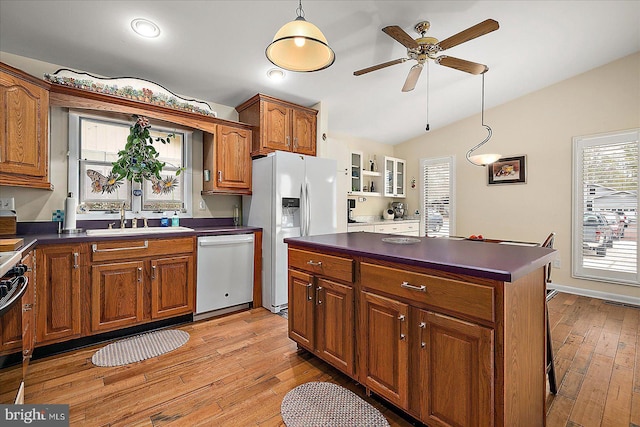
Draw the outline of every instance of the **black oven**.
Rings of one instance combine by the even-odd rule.
[[[32,349],[28,341],[24,339],[25,331],[31,327],[29,318],[25,320],[25,314],[31,310],[32,306],[27,296],[34,293],[29,289],[28,268],[25,264],[18,264],[11,267],[4,267],[5,272],[0,281],[0,332],[1,344],[8,348],[0,357],[0,404],[6,404],[23,403],[24,397],[24,381]],[[18,343],[19,341],[23,342],[12,348],[11,343]]]

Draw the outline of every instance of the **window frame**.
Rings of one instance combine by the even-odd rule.
[[[572,265],[571,273],[574,278],[621,284],[640,287],[640,252],[637,244],[640,239],[636,235],[636,272],[632,273],[585,267],[583,261],[583,216],[585,211],[583,155],[585,148],[590,147],[635,142],[640,149],[640,129],[627,130],[573,137],[572,168],[572,213],[571,217],[572,225],[571,231]],[[636,196],[636,212],[640,211],[640,201]],[[640,151],[637,160],[638,171],[640,171]],[[640,191],[640,176],[637,176],[638,186]]]
[[[81,119],[85,118],[92,120],[125,125],[130,128],[132,121],[115,117],[111,114],[98,114],[70,109],[68,116],[69,125],[68,130],[68,191],[73,193],[80,204],[80,169],[83,161],[80,157],[81,147]],[[193,214],[192,209],[192,150],[193,130],[150,119],[153,131],[176,132],[183,134],[182,153],[184,170],[180,175],[184,185],[183,208],[177,214],[182,218],[191,218]],[[170,213],[169,209],[161,211],[143,210],[143,203],[144,195],[136,196],[130,193],[145,186],[140,183],[133,182],[125,184],[131,191],[126,198],[129,202],[125,212],[126,218],[141,217],[152,219],[161,218],[164,213]],[[77,218],[79,219],[88,220],[120,219],[119,212],[105,210],[101,211],[88,211]],[[171,166],[168,170],[175,170]]]
[[[426,205],[424,175],[426,166],[447,163],[449,166],[449,203],[448,207],[449,211],[448,215],[449,227],[448,236],[456,236],[456,155],[420,159],[420,206],[422,207],[423,213],[420,223],[420,236],[427,236],[426,224],[428,212]]]

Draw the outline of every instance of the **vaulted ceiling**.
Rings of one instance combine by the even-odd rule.
[[[336,61],[330,68],[314,73],[288,73],[283,81],[274,84],[265,74],[274,66],[265,58],[265,49],[281,26],[296,17],[297,1],[60,1],[0,0],[0,50],[108,77],[133,76],[155,81],[176,93],[234,107],[259,91],[308,106],[321,101],[328,114],[329,131],[390,144],[395,144],[425,133],[428,73],[423,72],[414,91],[400,92],[413,60],[357,77],[352,72],[366,67],[406,56],[406,48],[381,31],[384,26],[398,25],[412,36],[419,37],[413,28],[418,21],[427,20],[432,24],[428,34],[442,40],[488,18],[498,21],[501,29],[447,50],[448,55],[484,64],[489,67],[486,77],[486,108],[501,104],[640,50],[640,1],[303,1],[304,16],[323,31],[336,55]],[[481,77],[431,63],[429,67],[429,124],[435,129],[480,112]],[[161,27],[161,36],[155,39],[142,39],[131,32],[130,21],[139,17],[149,18]]]

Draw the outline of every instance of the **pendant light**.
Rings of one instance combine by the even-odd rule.
[[[275,65],[288,71],[309,72],[321,70],[331,66],[335,60],[335,54],[329,46],[325,37],[318,27],[304,19],[304,12],[300,1],[297,10],[297,18],[281,27],[275,35],[273,41],[266,49],[266,57]]]
[[[497,161],[502,156],[499,154],[485,154],[475,155],[471,156],[471,153],[483,145],[488,142],[492,135],[492,130],[489,126],[484,124],[484,95],[485,91],[484,86],[484,79],[485,73],[482,73],[482,99],[481,122],[482,126],[485,127],[488,132],[487,137],[481,142],[472,148],[466,153],[466,157],[469,162],[477,166],[486,166]]]

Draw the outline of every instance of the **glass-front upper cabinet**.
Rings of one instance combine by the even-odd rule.
[[[363,183],[362,177],[362,173],[363,165],[362,167],[363,156],[363,152],[353,151],[351,153],[351,161],[350,165],[351,173],[351,192],[361,192]]]
[[[406,197],[406,178],[405,174],[406,164],[405,160],[392,157],[385,157],[385,168],[384,177],[385,181],[384,186],[384,197]]]

